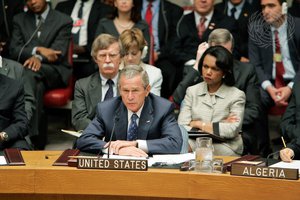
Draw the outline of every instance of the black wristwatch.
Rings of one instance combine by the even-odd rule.
[[[8,134],[5,132],[1,132],[0,135],[2,141],[8,141]]]

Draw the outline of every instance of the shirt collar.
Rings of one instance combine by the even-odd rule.
[[[101,82],[102,85],[106,85],[108,79],[105,77],[100,73],[98,74],[100,74]],[[111,79],[114,83],[114,85],[116,85],[118,78],[119,73],[117,73],[117,75]]]
[[[201,16],[199,13],[195,12],[194,12],[196,23],[197,25],[198,23],[199,22],[201,17],[205,17],[206,19],[206,21],[207,23],[211,21],[214,11],[214,8],[210,13],[205,16]]]
[[[0,68],[4,67],[3,66],[2,58],[0,54]]]
[[[236,6],[234,6],[230,1],[226,2],[229,4],[227,4],[228,6],[228,10],[230,10],[234,7],[238,10],[242,10],[243,7],[245,3],[245,0],[243,0],[241,3]]]
[[[141,107],[135,114],[137,115],[140,120],[141,113],[144,106],[144,103]],[[131,110],[127,109],[128,113],[128,120],[130,120],[132,115],[135,113],[133,112]]]
[[[41,15],[42,19],[45,20],[46,19],[48,15],[50,10],[50,7],[47,3],[47,8],[46,9]],[[38,15],[36,14],[35,13],[36,19],[38,19]]]

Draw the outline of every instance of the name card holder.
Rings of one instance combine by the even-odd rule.
[[[147,171],[148,169],[148,160],[146,159],[110,159],[98,157],[84,156],[75,156],[71,158],[77,158],[77,168],[82,169],[98,169],[119,170],[130,170],[143,171]]]
[[[251,177],[270,178],[280,179],[297,180],[299,179],[298,169],[293,169],[277,168],[258,166],[244,165],[236,164],[232,164],[231,169],[231,175],[244,176]]]

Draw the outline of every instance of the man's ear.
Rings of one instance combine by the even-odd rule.
[[[148,96],[150,92],[151,88],[150,84],[146,87],[145,91],[146,89],[147,93],[146,96]]]

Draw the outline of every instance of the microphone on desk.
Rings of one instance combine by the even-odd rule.
[[[279,153],[281,151],[275,151],[275,152],[268,154],[268,155],[266,159],[266,167],[270,166],[269,165],[269,161],[270,157]]]
[[[112,139],[115,131],[115,127],[116,123],[119,119],[119,117],[117,116],[115,116],[112,129],[109,141],[109,144],[107,148],[108,150],[108,154],[107,158],[111,157],[110,156],[110,148]]]

